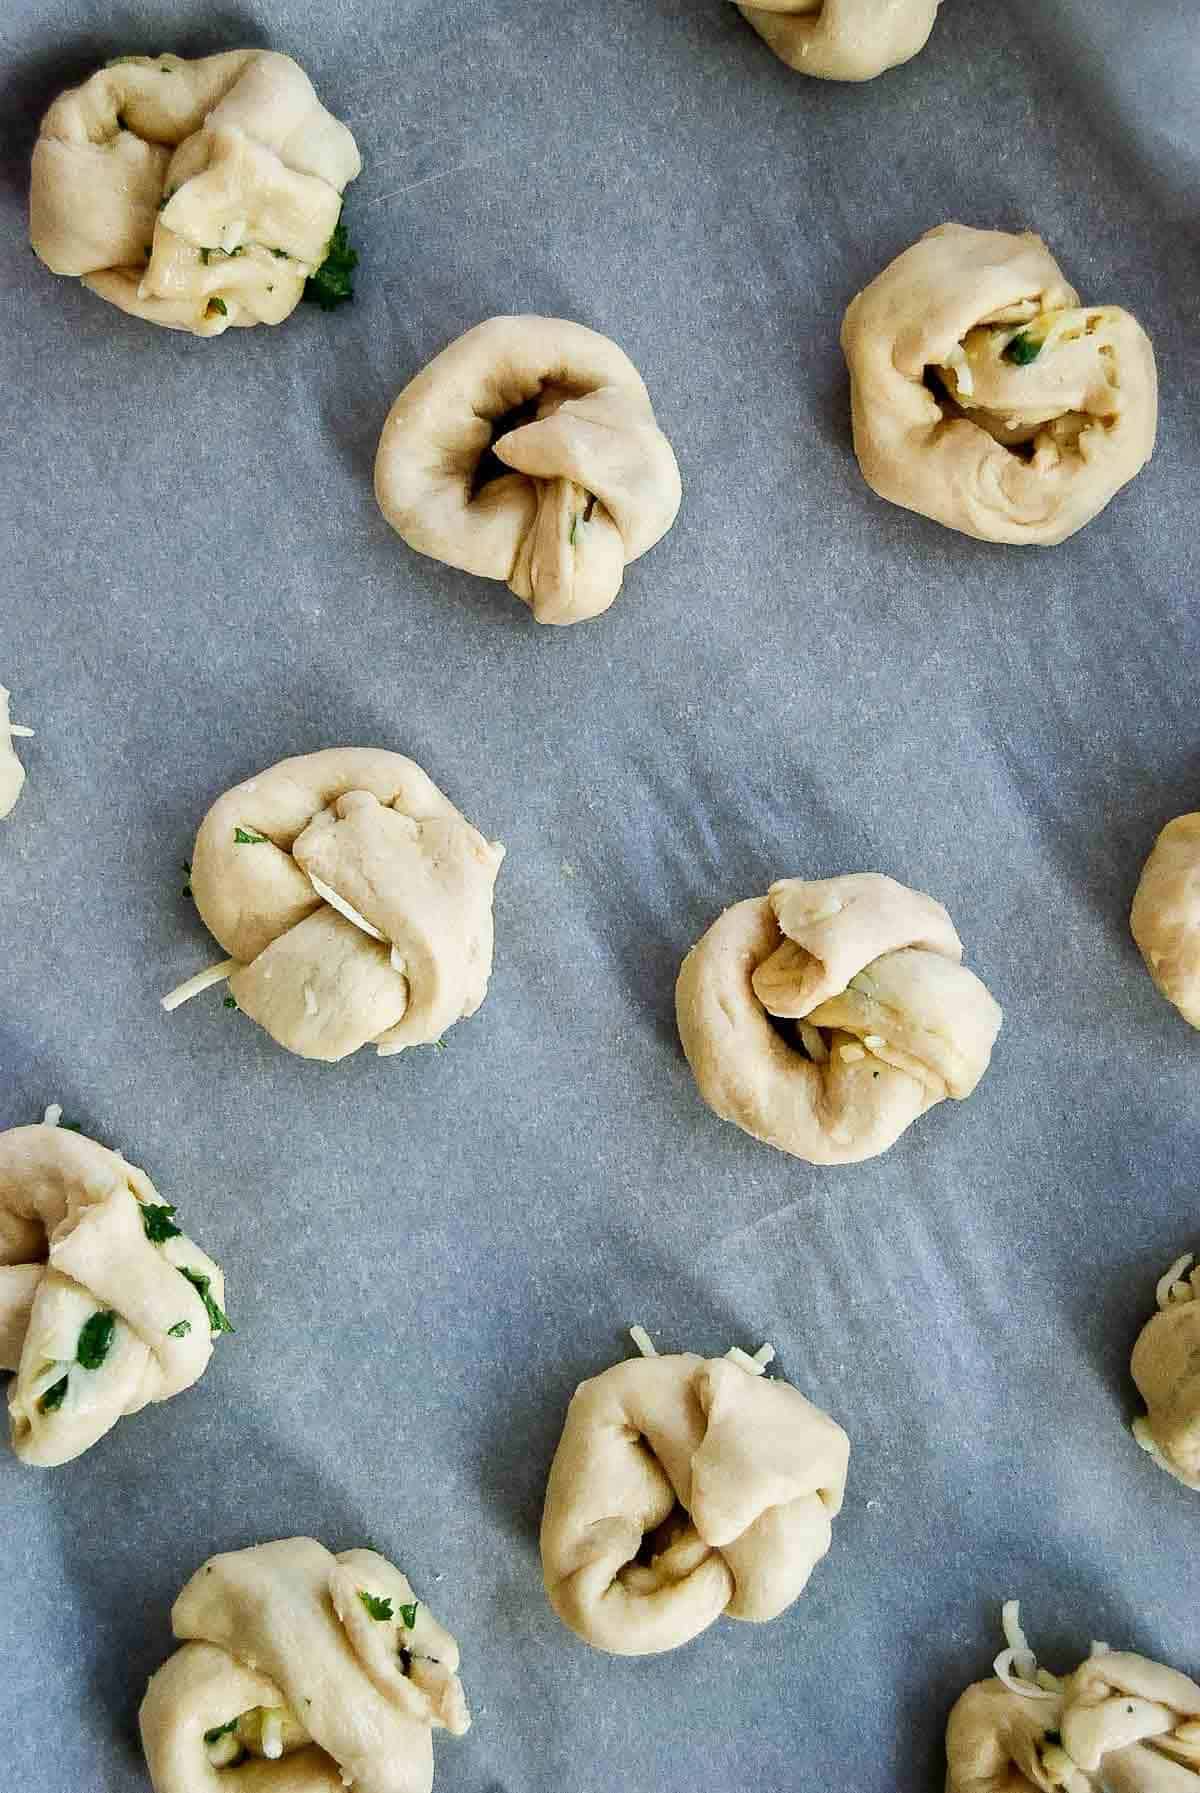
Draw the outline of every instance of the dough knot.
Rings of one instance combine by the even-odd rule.
[[[793,70],[823,79],[856,82],[869,80],[916,55],[928,41],[941,0],[760,0],[756,5],[740,5],[739,10],[774,52]]]

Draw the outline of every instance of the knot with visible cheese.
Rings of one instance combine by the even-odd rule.
[[[857,1161],[885,1151],[916,1117],[939,1100],[969,1096],[986,1069],[1003,1015],[983,984],[960,963],[963,949],[946,910],[933,899],[877,874],[854,874],[815,882],[789,878],[773,884],[767,898],[740,902],[724,912],[685,958],[677,983],[676,1008],[681,1040],[702,1095],[715,1112],[760,1140],[819,1165]]]
[[[221,1269],[178,1228],[145,1173],[99,1143],[52,1123],[0,1131],[0,1369],[16,1372],[8,1397],[12,1447],[27,1464],[52,1467],[74,1459],[99,1440],[121,1417],[171,1397],[198,1380],[210,1361],[213,1337],[230,1328],[224,1313],[224,1281]]]
[[[360,173],[361,161],[351,132],[322,107],[305,72],[284,54],[240,49],[190,61],[171,54],[120,58],[58,98],[43,119],[31,166],[30,232],[33,249],[54,273],[81,276],[86,286],[119,308],[153,323],[207,337],[258,323],[277,324],[291,313],[328,251],[338,223],[344,187]]]
[[[941,0],[757,0],[756,4],[739,4],[739,10],[775,53],[793,70],[823,79],[852,82],[867,81],[917,55],[928,42]]]
[[[621,587],[625,566],[660,541],[675,520],[682,490],[672,447],[658,427],[644,383],[628,357],[610,340],[576,323],[552,318],[513,316],[488,319],[445,348],[396,398],[383,428],[374,471],[377,502],[390,525],[417,551],[482,577],[505,580],[541,623],[568,624],[591,618],[610,607]],[[488,448],[510,470],[475,487]],[[531,416],[493,441],[493,424],[523,407]]]
[[[1162,829],[1144,867],[1131,908],[1130,929],[1156,986],[1191,1026],[1200,1028],[1200,811],[1177,816]]]
[[[1156,434],[1157,388],[1153,349],[1135,318],[1115,306],[1084,307],[1037,236],[975,229],[951,223],[932,230],[885,269],[848,307],[840,335],[850,373],[855,450],[865,479],[880,496],[976,538],[996,542],[1049,545],[1060,542],[1094,518],[1151,457]]]
[[[217,1793],[225,1785],[300,1793],[428,1793],[433,1783],[433,1729],[465,1734],[471,1720],[458,1676],[459,1646],[416,1597],[406,1577],[377,1552],[358,1548],[334,1555],[313,1539],[297,1537],[216,1556],[194,1573],[172,1608],[172,1628],[183,1644],[151,1678],[138,1717],[154,1793]]]

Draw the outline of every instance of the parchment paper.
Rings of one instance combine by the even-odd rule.
[[[950,1],[919,60],[861,89],[791,75],[722,0],[392,0],[223,6],[10,0],[0,24],[4,175],[0,270],[4,490],[0,675],[29,725],[27,794],[0,832],[1,1124],[35,1119],[48,1101],[144,1166],[226,1272],[236,1331],[194,1391],[127,1422],[72,1467],[35,1473],[0,1452],[0,1766],[5,1786],[43,1793],[143,1789],[134,1718],[147,1676],[170,1650],[169,1603],[207,1554],[294,1532],[385,1550],[460,1638],[476,1728],[438,1746],[440,1793],[904,1792],[941,1786],[945,1712],[999,1648],[998,1602],[1013,1594],[1048,1662],[1069,1665],[1098,1636],[1200,1671],[1195,1586],[1198,1505],[1132,1443],[1128,1353],[1168,1261],[1199,1243],[1200,1042],[1153,990],[1127,934],[1128,900],[1159,826],[1200,801],[1196,690],[1200,43],[1193,0]],[[488,835],[505,840],[492,994],[443,1050],[307,1065],[209,995],[167,1017],[157,997],[216,954],[180,885],[196,824],[219,791],[284,756],[342,742],[409,752]],[[346,211],[362,260],[354,307],[204,343],[141,325],[39,266],[26,242],[27,157],[43,106],[109,54],[249,44],[290,51],[357,135],[366,165]],[[875,500],[853,462],[837,329],[848,298],[923,230],[946,219],[1040,231],[1086,299],[1131,307],[1155,341],[1163,387],[1154,464],[1085,532],[1053,551],[988,548]],[[543,1600],[535,1539],[545,1475],[571,1388],[624,1353],[635,1320],[666,1349],[777,1345],[780,1369],[853,1437],[848,1503],[805,1597],[769,1628],[724,1623],[667,1658],[611,1661],[570,1638]],[[991,1071],[970,1103],[942,1105],[874,1164],[822,1172],[759,1146],[703,1108],[675,1040],[671,989],[680,956],[722,907],[780,876],[878,868],[940,897],[1008,1016]],[[374,444],[392,396],[450,338],[509,309],[570,316],[611,334],[640,366],[684,470],[683,512],[601,622],[541,631],[506,590],[413,556],[382,522],[370,491]]]

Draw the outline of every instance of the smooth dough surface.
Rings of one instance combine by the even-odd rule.
[[[504,580],[541,623],[568,624],[591,618],[609,607],[620,589],[626,565],[648,551],[672,527],[681,499],[679,471],[671,446],[658,427],[644,383],[629,358],[611,340],[575,322],[533,315],[488,319],[448,346],[398,395],[385,422],[376,457],[375,492],[386,521],[417,551],[482,577]],[[488,448],[511,471],[476,487],[481,459]],[[494,424],[522,407],[534,414],[492,441]]]
[[[287,56],[263,50],[236,50],[190,61],[171,54],[119,58],[58,98],[45,115],[32,157],[29,230],[34,250],[54,273],[82,277],[85,285],[121,309],[155,324],[209,338],[233,327],[281,323],[300,301],[306,279],[323,261],[339,216],[344,188],[361,170],[352,133],[322,107],[304,71]]]
[[[183,1645],[150,1680],[139,1714],[143,1746],[155,1793],[218,1793],[221,1788],[281,1793],[430,1793],[433,1781],[433,1729],[464,1734],[471,1721],[458,1675],[459,1645],[417,1598],[406,1576],[376,1552],[359,1548],[334,1555],[313,1539],[298,1537],[213,1557],[196,1571],[174,1603],[171,1626]]]
[[[6,818],[14,808],[24,786],[26,774],[23,766],[13,746],[13,727],[10,716],[10,692],[0,684],[0,820]]]
[[[16,1372],[8,1396],[12,1447],[26,1464],[51,1467],[72,1460],[99,1440],[123,1416],[175,1395],[199,1379],[211,1358],[214,1324],[204,1294],[223,1313],[225,1283],[220,1268],[168,1219],[172,1211],[161,1202],[149,1177],[115,1152],[65,1127],[40,1124],[0,1131],[0,1370]],[[167,1219],[171,1235],[155,1243],[148,1234],[145,1218],[148,1207]]]
[[[1156,986],[1192,1026],[1200,1029],[1200,811],[1176,817],[1163,828],[1143,869],[1131,910],[1130,929]]]
[[[386,1053],[438,1040],[453,1023],[476,1012],[486,993],[493,957],[492,898],[504,850],[480,836],[413,760],[381,749],[334,748],[284,761],[231,789],[212,806],[198,832],[192,856],[191,888],[200,916],[234,963],[228,986],[239,1007],[289,1050],[332,1063],[370,1042]]]
[[[771,1620],[795,1600],[831,1544],[832,1522],[842,1504],[850,1443],[840,1426],[784,1381],[757,1377],[729,1359],[679,1355],[630,1359],[581,1384],[573,1396],[548,1481],[541,1531],[543,1573],[549,1600],[564,1624],[591,1645],[614,1654],[635,1655],[671,1650],[695,1637],[722,1615],[753,1621]]]
[[[1154,351],[1136,319],[1116,306],[1083,306],[1039,237],[946,224],[928,232],[850,302],[840,336],[850,374],[854,446],[865,480],[880,496],[976,538],[993,542],[1048,545],[1060,542],[1091,521],[1150,458],[1156,434],[1157,387]]]
[[[1003,1014],[980,980],[961,965],[962,945],[942,904],[880,875],[866,872],[816,881],[785,879],[772,886],[767,898],[742,901],[724,912],[686,956],[677,981],[676,1007],[680,1038],[703,1098],[716,1113],[766,1143],[816,1164],[850,1163],[884,1152],[923,1111],[944,1098],[969,1096],[986,1069]],[[772,1018],[796,1023],[794,1045],[772,1023]]]
[[[757,5],[740,5],[738,9],[770,47],[791,69],[828,80],[862,82],[914,57],[925,46],[937,16],[940,0],[761,0]]]
[[[1200,1492],[1200,1269],[1186,1274],[1193,1259],[1189,1254],[1172,1267],[1159,1283],[1158,1310],[1141,1330],[1131,1356],[1131,1374],[1148,1411],[1133,1423],[1136,1438],[1159,1465],[1187,1487]]]

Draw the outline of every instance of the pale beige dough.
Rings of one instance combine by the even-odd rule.
[[[670,1650],[694,1638],[722,1615],[752,1621],[772,1620],[797,1598],[831,1543],[832,1521],[842,1505],[850,1444],[841,1427],[782,1380],[761,1378],[730,1359],[681,1354],[630,1359],[581,1384],[572,1399],[548,1481],[541,1532],[544,1581],[551,1605],[565,1624],[593,1647],[632,1656]]]
[[[1155,985],[1193,1027],[1200,1028],[1200,811],[1177,817],[1163,828],[1144,867],[1131,909],[1130,928]]]
[[[840,337],[850,372],[854,446],[864,477],[880,496],[976,538],[994,542],[1049,545],[1060,542],[1088,523],[1150,459],[1156,434],[1157,392],[1154,351],[1136,319],[1116,306],[1083,306],[1038,236],[975,229],[952,223],[933,229],[882,272],[848,307]]]
[[[183,1233],[153,1244],[143,1223],[147,1207],[164,1206],[148,1176],[117,1153],[64,1127],[37,1123],[0,1132],[0,1371],[16,1372],[8,1396],[12,1448],[23,1462],[37,1466],[58,1466],[82,1454],[126,1415],[175,1395],[200,1379],[212,1355],[213,1325],[201,1291],[182,1271],[207,1281],[208,1297],[223,1314],[224,1280],[220,1268]],[[99,1315],[112,1315],[110,1342],[95,1368],[79,1362],[84,1327]]]
[[[376,498],[387,521],[418,552],[485,578],[504,580],[542,624],[568,624],[591,618],[609,607],[620,589],[626,565],[648,551],[671,529],[681,498],[679,471],[671,446],[658,427],[644,383],[629,358],[610,340],[578,323],[533,315],[488,319],[448,346],[397,396],[383,428],[374,469]],[[536,416],[492,441],[493,425],[511,411],[536,402]],[[510,471],[473,490],[481,460],[488,447]]]
[[[946,910],[933,899],[877,874],[865,873],[814,881],[787,879],[774,884],[766,898],[746,900],[725,911],[684,959],[677,984],[676,1007],[680,1038],[702,1095],[712,1109],[756,1138],[815,1164],[856,1162],[887,1150],[919,1114],[946,1097],[962,1099],[972,1092],[988,1065],[1003,1014],[979,979],[961,965],[962,947]],[[771,1016],[797,1023],[792,1045],[771,1025]]]
[[[1022,1692],[998,1676],[970,1686],[953,1707],[946,1729],[947,1793],[1147,1793],[1200,1793],[1200,1687],[1185,1675],[1139,1655],[1093,1646],[1095,1653],[1063,1679],[1038,1670],[1031,1652],[1021,1670],[1005,1651],[996,1663]]]
[[[0,821],[11,813],[23,789],[26,775],[22,764],[13,746],[13,735],[28,735],[33,732],[24,726],[13,724],[10,718],[10,692],[0,684]]]
[[[258,323],[277,324],[289,315],[302,296],[305,280],[323,261],[341,210],[343,188],[360,173],[360,158],[351,132],[322,107],[305,72],[287,56],[260,50],[237,50],[190,61],[174,55],[124,57],[60,96],[46,114],[33,155],[30,196],[30,236],[35,251],[54,273],[82,277],[85,285],[122,310],[156,324],[206,337]]]
[[[775,53],[794,70],[823,79],[854,82],[869,80],[917,55],[926,44],[935,22],[941,0],[760,0],[758,5],[739,5],[739,10]]]
[[[459,1646],[416,1596],[405,1575],[370,1549],[353,1549],[335,1556],[313,1539],[298,1537],[213,1557],[193,1575],[172,1607],[172,1628],[182,1646],[151,1679],[139,1713],[142,1741],[155,1793],[218,1793],[226,1787],[256,1793],[428,1793],[433,1785],[433,1729],[465,1734],[471,1721],[459,1678]]]
[[[1161,1279],[1158,1292],[1158,1310],[1141,1330],[1132,1354],[1131,1373],[1148,1411],[1134,1422],[1134,1436],[1158,1464],[1186,1486],[1200,1492],[1200,1269],[1188,1271],[1194,1259],[1189,1255],[1177,1261]]]
[[[439,1040],[448,1027],[477,1011],[486,993],[493,957],[492,894],[504,851],[478,834],[414,761],[381,749],[337,748],[289,759],[231,789],[212,806],[198,831],[191,864],[191,890],[200,915],[230,958],[220,969],[238,1006],[289,1050],[309,1058],[335,1062],[370,1042],[384,1055]]]

